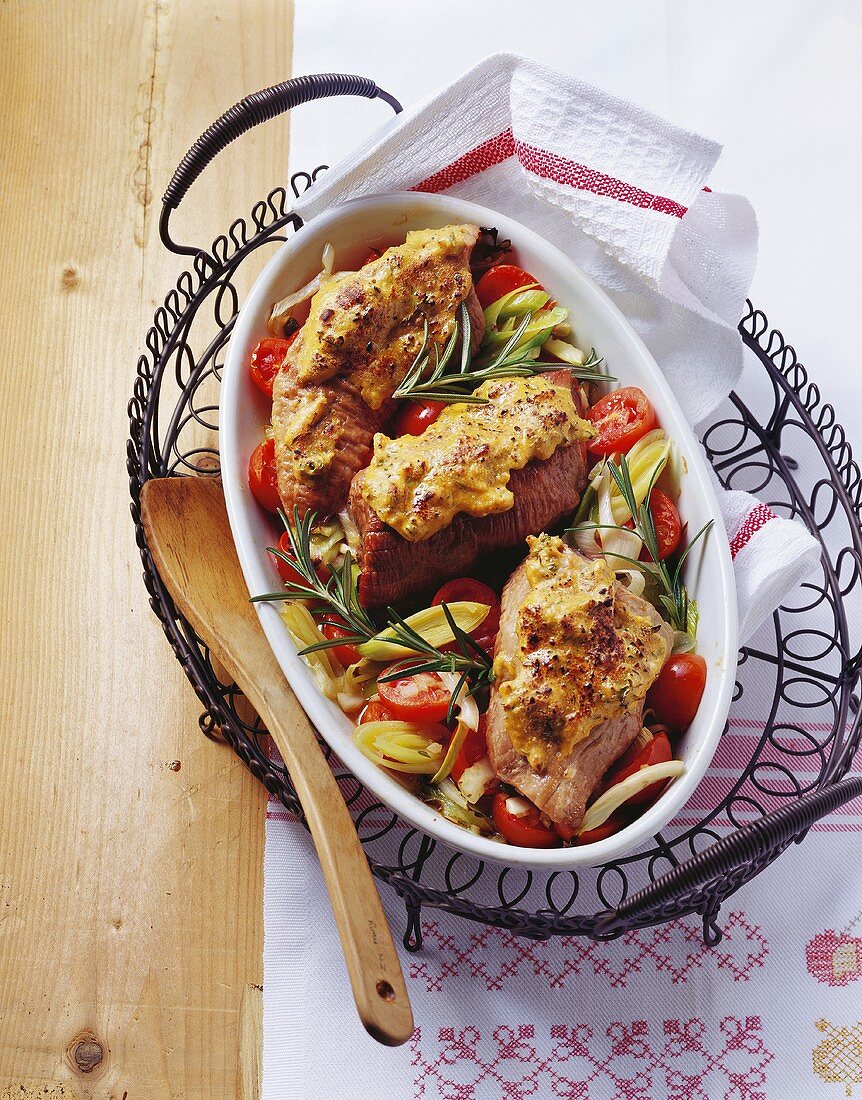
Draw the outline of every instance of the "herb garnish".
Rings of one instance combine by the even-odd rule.
[[[349,632],[308,646],[298,652],[303,655],[347,644],[361,644],[374,638],[382,630],[358,600],[358,569],[348,549],[339,565],[328,563],[330,576],[324,580],[317,573],[311,551],[311,535],[317,515],[310,511],[300,518],[298,507],[293,508],[293,523],[279,510],[291,546],[291,556],[272,546],[268,550],[297,571],[304,582],[287,582],[282,590],[252,597],[252,602],[268,602],[305,600],[314,601],[311,612],[324,615],[320,625],[336,625]],[[391,607],[387,609],[387,640],[415,653],[400,660],[380,682],[385,682],[422,672],[442,672],[460,675],[450,702],[449,715],[451,719],[464,684],[470,684],[470,694],[493,681],[492,659],[455,621],[448,606],[443,603],[442,608],[458,650],[444,652],[436,647],[415,630]]]
[[[442,609],[458,647],[459,652],[443,652],[429,643],[406,623],[392,608],[388,609],[390,625],[396,635],[395,641],[417,651],[417,657],[407,657],[384,676],[378,677],[378,683],[388,682],[423,672],[446,672],[460,675],[456,686],[452,693],[447,714],[447,721],[451,721],[463,687],[470,684],[468,694],[472,695],[482,687],[490,684],[494,680],[492,660],[485,650],[456,623],[447,604],[443,603]],[[418,654],[425,654],[424,659]]]
[[[471,361],[471,347],[472,326],[466,306],[460,303],[451,335],[441,354],[435,342],[429,340],[428,323],[425,319],[422,345],[405,377],[393,394],[394,398],[441,402],[478,404],[487,403],[487,399],[471,392],[482,383],[494,378],[525,377],[555,370],[567,370],[581,381],[607,381],[608,377],[596,369],[602,361],[593,350],[583,365],[576,366],[556,361],[542,361],[537,358],[541,348],[553,333],[553,326],[543,329],[522,343],[522,339],[533,319],[533,314],[528,312],[501,349],[482,365],[474,365]],[[460,332],[461,338],[460,364],[456,370],[450,367]]]
[[[350,631],[350,635],[344,635],[332,640],[326,639],[301,651],[305,654],[343,644],[354,644],[367,641],[377,633],[378,628],[368,612],[359,602],[356,581],[356,569],[350,550],[346,551],[340,564],[328,564],[330,575],[325,581],[317,574],[311,551],[311,535],[317,513],[309,511],[301,518],[298,507],[294,504],[292,525],[283,511],[278,512],[288,535],[292,557],[274,547],[268,548],[269,552],[296,570],[305,583],[286,582],[283,590],[252,597],[252,602],[312,600],[317,604],[311,611],[322,611],[336,618],[326,621]]]
[[[657,467],[651,479],[643,501],[638,507],[625,454],[621,455],[619,464],[608,459],[607,466],[633,518],[633,531],[641,540],[650,560],[646,562],[633,559],[615,551],[613,555],[648,573],[657,585],[659,602],[665,610],[668,621],[675,631],[689,635],[693,640],[696,635],[698,615],[697,602],[690,598],[681,577],[682,569],[686,558],[694,546],[713,526],[713,520],[709,520],[689,542],[672,571],[659,556],[658,539],[650,506],[651,493],[663,467]],[[632,531],[618,524],[578,524],[579,529]]]

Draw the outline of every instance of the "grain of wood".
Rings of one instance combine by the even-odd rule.
[[[262,987],[257,985],[248,985],[244,992],[241,1007],[239,1023],[239,1067],[238,1096],[239,1100],[259,1100],[262,1083],[263,1000]]]
[[[228,1098],[237,1094],[240,1008],[246,987],[262,982],[262,855],[264,794],[229,750],[204,740],[197,727],[198,706],[147,605],[129,517],[124,457],[127,401],[136,361],[152,311],[182,267],[157,241],[158,196],[187,146],[208,123],[242,94],[289,76],[293,8],[276,0],[56,3],[18,1],[0,6],[0,145],[4,186],[0,416],[0,584],[2,588],[2,750],[0,766],[0,1096]],[[282,179],[287,157],[287,124],[274,123],[227,150],[194,189],[174,221],[178,238],[207,241]]]

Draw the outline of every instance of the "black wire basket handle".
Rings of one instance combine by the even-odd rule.
[[[702,890],[704,897],[701,909],[706,913],[710,906],[710,894],[719,905],[723,886],[729,886],[731,893],[739,884],[733,880],[741,874],[744,880],[759,872],[777,853],[802,836],[819,819],[862,794],[862,776],[855,776],[813,791],[796,802],[782,806],[761,818],[751,822],[732,835],[724,837],[692,858],[668,871],[599,919],[595,932],[596,938],[610,938],[635,925],[647,925],[668,919],[667,903]]]
[[[251,94],[234,104],[201,134],[185,155],[173,175],[163,196],[159,232],[164,246],[176,254],[197,255],[202,249],[177,244],[170,236],[168,225],[171,212],[179,206],[191,186],[213,159],[234,140],[252,128],[306,102],[334,96],[353,95],[371,99],[379,98],[389,104],[396,114],[402,112],[401,104],[369,78],[350,74],[323,73],[297,77]]]

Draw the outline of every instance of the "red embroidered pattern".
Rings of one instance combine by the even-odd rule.
[[[702,942],[700,931],[693,924],[679,920],[658,927],[627,932],[612,944],[593,942],[580,937],[563,937],[557,946],[516,937],[501,929],[489,927],[470,932],[466,941],[457,941],[436,922],[430,921],[424,927],[425,943],[434,949],[426,959],[411,962],[409,978],[423,982],[428,992],[440,992],[449,981],[466,975],[491,991],[505,989],[514,978],[543,977],[551,989],[588,979],[601,978],[612,988],[624,988],[632,974],[646,972],[669,975],[673,984],[685,983],[693,973],[704,970],[727,971],[735,982],[748,981],[753,970],[763,967],[770,948],[761,928],[748,922],[741,911],[729,913],[720,947],[708,948]]]
[[[806,946],[806,962],[808,970],[817,981],[834,987],[846,985],[862,977],[862,938],[853,936],[845,932],[837,933],[832,929],[827,929],[814,937]]]
[[[551,152],[514,139],[511,127],[485,141],[414,187],[414,191],[438,193],[468,179],[513,156],[517,156],[523,167],[533,174],[577,189],[612,198],[641,208],[652,209],[681,218],[688,209],[674,200],[657,195]]]
[[[774,512],[764,503],[760,503],[750,511],[730,542],[730,550],[733,560],[747,544],[756,532],[772,520],[777,518]]]
[[[663,1021],[662,1034],[653,1034],[646,1020],[613,1023],[600,1035],[585,1023],[551,1025],[550,1032],[551,1047],[546,1058],[538,1055],[533,1025],[500,1025],[485,1037],[476,1027],[440,1028],[435,1042],[418,1028],[411,1041],[412,1064],[416,1069],[413,1100],[590,1100],[613,1096],[614,1100],[716,1100],[717,1096],[737,1100],[766,1100],[764,1071],[775,1055],[765,1047],[760,1016],[722,1018],[717,1030],[698,1019]]]

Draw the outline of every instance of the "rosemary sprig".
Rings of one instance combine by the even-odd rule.
[[[274,547],[268,548],[271,553],[294,568],[300,575],[304,583],[287,582],[282,590],[252,597],[252,602],[315,600],[319,606],[315,608],[335,617],[338,625],[349,630],[351,635],[322,641],[301,651],[302,655],[342,644],[354,644],[367,641],[377,633],[378,628],[368,611],[359,603],[356,581],[356,570],[350,551],[346,551],[340,565],[329,564],[330,577],[323,581],[317,573],[311,551],[311,534],[316,518],[316,513],[307,511],[304,517],[300,517],[298,508],[294,505],[292,525],[283,511],[279,510],[291,546],[291,557]]]
[[[668,621],[675,630],[695,638],[698,618],[697,602],[690,598],[681,576],[685,560],[695,545],[712,527],[714,521],[709,520],[688,543],[672,570],[659,556],[658,538],[650,506],[650,498],[662,467],[657,467],[650,481],[643,502],[638,507],[626,457],[622,455],[618,464],[608,459],[607,466],[633,518],[633,531],[641,540],[649,556],[649,562],[640,561],[615,552],[614,556],[650,573],[658,588],[658,599],[665,610]],[[630,534],[630,529],[614,524],[581,524],[581,528],[587,527],[596,530],[623,530]]]
[[[480,645],[456,623],[447,604],[443,603],[442,609],[458,647],[458,651],[444,652],[436,648],[417,632],[392,608],[388,609],[389,623],[396,636],[393,640],[418,652],[416,657],[409,657],[399,662],[384,676],[378,677],[378,683],[388,682],[423,672],[446,672],[459,675],[459,680],[452,694],[447,714],[447,721],[452,721],[459,696],[465,684],[470,684],[468,694],[472,694],[494,681],[492,659]]]
[[[462,386],[471,380],[468,372],[472,327],[467,309],[462,302],[458,309],[451,335],[441,355],[435,342],[429,340],[429,328],[426,316],[422,345],[405,377],[393,394],[393,398],[407,398],[417,400],[435,400],[447,402],[485,403],[485,399],[463,392],[451,392],[455,387]],[[459,371],[446,373],[458,340],[459,330],[463,335]]]
[[[575,367],[561,362],[539,360],[540,349],[553,333],[553,326],[543,329],[524,342],[523,338],[533,318],[533,313],[527,313],[501,349],[484,362],[471,359],[470,351],[472,327],[466,305],[460,304],[450,337],[441,354],[434,342],[429,341],[429,331],[426,317],[422,345],[404,379],[392,395],[396,398],[451,403],[484,404],[488,400],[471,392],[484,382],[495,378],[524,377],[555,370],[568,370],[581,381],[606,381],[609,377],[596,370],[602,361],[593,350],[583,365]],[[461,355],[457,370],[450,367],[460,332],[461,336]]]
[[[282,590],[252,597],[252,602],[314,600],[313,612],[324,615],[323,624],[332,623],[351,632],[331,639],[324,639],[299,651],[303,655],[345,644],[360,644],[368,641],[379,633],[380,629],[369,613],[359,602],[357,583],[358,571],[348,550],[340,565],[329,564],[330,577],[323,581],[317,574],[311,551],[311,534],[317,514],[308,511],[302,519],[295,505],[292,524],[283,511],[278,511],[290,541],[291,557],[272,546],[268,551],[297,570],[304,583],[287,582]],[[387,610],[387,626],[391,635],[387,640],[414,651],[415,655],[404,658],[378,682],[385,682],[422,672],[449,672],[461,676],[448,706],[451,718],[463,685],[469,682],[471,694],[493,680],[492,659],[456,622],[445,603],[442,609],[458,647],[457,651],[445,652],[437,648],[412,627],[392,607]]]

